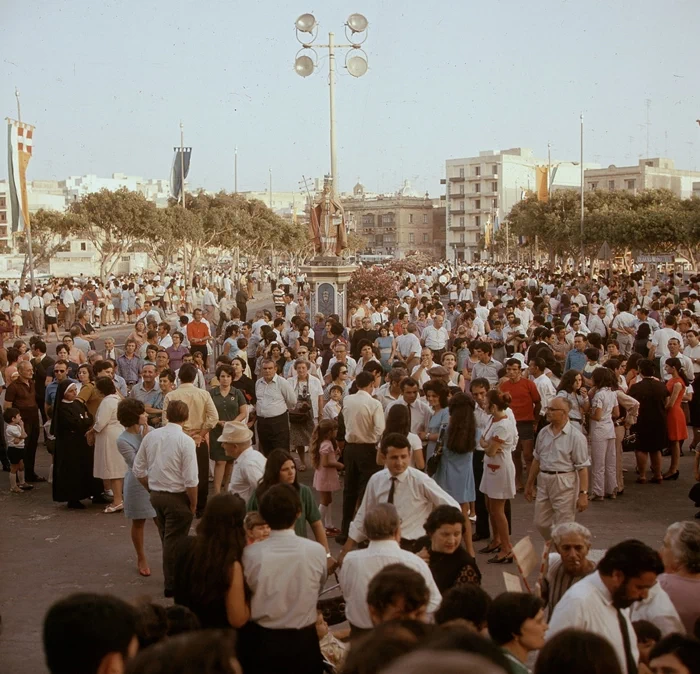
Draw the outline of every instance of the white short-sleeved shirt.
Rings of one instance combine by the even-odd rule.
[[[612,416],[612,411],[618,403],[617,394],[609,388],[604,388],[596,392],[591,403],[591,409],[601,408],[602,412],[600,420],[596,421],[591,418],[590,427],[590,436],[591,440],[606,440],[615,438],[615,431]]]

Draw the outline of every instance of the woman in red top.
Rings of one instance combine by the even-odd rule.
[[[666,384],[669,394],[666,402],[667,414],[667,429],[671,459],[669,471],[662,477],[666,480],[676,480],[679,476],[678,468],[680,456],[680,447],[683,441],[687,439],[688,435],[685,416],[681,406],[689,382],[683,370],[680,359],[672,357],[667,359],[664,370],[672,377]]]

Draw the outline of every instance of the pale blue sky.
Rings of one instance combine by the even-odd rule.
[[[345,17],[358,10],[369,18],[369,73],[358,80],[341,71],[336,82],[340,189],[349,190],[359,176],[369,190],[394,190],[403,178],[412,179],[415,187],[438,196],[445,158],[475,155],[481,150],[524,146],[544,157],[549,140],[558,159],[578,158],[579,111],[584,111],[587,133],[586,161],[635,165],[646,148],[646,99],[650,98],[650,155],[671,155],[682,168],[700,167],[700,78],[698,42],[700,11],[699,0],[508,0],[443,2],[371,0],[282,1],[200,0],[1,0],[0,5],[0,113],[15,116],[14,84],[20,87],[23,119],[36,125],[34,158],[29,168],[29,179],[61,179],[69,175],[122,173],[168,178],[173,145],[179,144],[179,120],[185,121],[185,144],[193,146],[191,184],[233,190],[233,148],[239,146],[239,190],[266,189],[269,166],[273,171],[273,189],[297,189],[301,175],[320,176],[329,169],[327,65],[323,57],[319,73],[302,80],[291,68],[298,47],[292,25],[299,14],[313,11],[320,24],[319,42],[325,42],[330,29],[341,39]],[[5,158],[0,161],[0,177],[6,176]]]

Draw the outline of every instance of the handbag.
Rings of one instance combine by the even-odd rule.
[[[289,411],[290,424],[304,425],[308,420],[312,409],[308,389],[305,385],[298,397],[297,403],[294,409]]]
[[[637,447],[638,438],[636,433],[631,432],[628,430],[623,438],[621,443],[623,452],[627,452],[636,451]]]
[[[343,594],[325,598],[320,598],[317,603],[317,609],[322,612],[323,617],[329,626],[337,625],[346,621],[346,616],[345,612],[346,606],[346,602]],[[340,589],[337,574],[335,574],[336,584],[321,593],[321,596]]]
[[[439,468],[440,463],[443,452],[444,438],[447,427],[444,423],[440,428],[438,435],[438,439],[436,443],[435,451],[427,461],[426,470],[427,474],[431,477],[436,473]]]

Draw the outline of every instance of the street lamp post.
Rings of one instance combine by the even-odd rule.
[[[336,44],[334,33],[329,31],[328,44],[314,44],[318,31],[318,25],[314,16],[309,13],[300,15],[295,23],[297,39],[302,45],[302,49],[298,52],[295,61],[295,72],[302,77],[307,77],[313,73],[317,64],[316,54],[313,48],[327,48],[329,57],[329,93],[331,197],[337,196],[337,165],[335,107],[335,48],[348,49],[344,65],[353,77],[362,77],[368,70],[367,56],[362,47],[367,35],[368,21],[362,14],[356,13],[350,15],[345,24],[346,36],[350,44]],[[310,35],[310,39],[304,38],[304,34]],[[308,53],[313,54],[313,59]]]
[[[584,180],[584,160],[583,156],[584,148],[584,131],[583,112],[580,115],[580,212],[580,244],[581,270],[582,277],[585,273],[585,261],[584,238],[584,200],[585,202],[584,189],[585,185]]]

